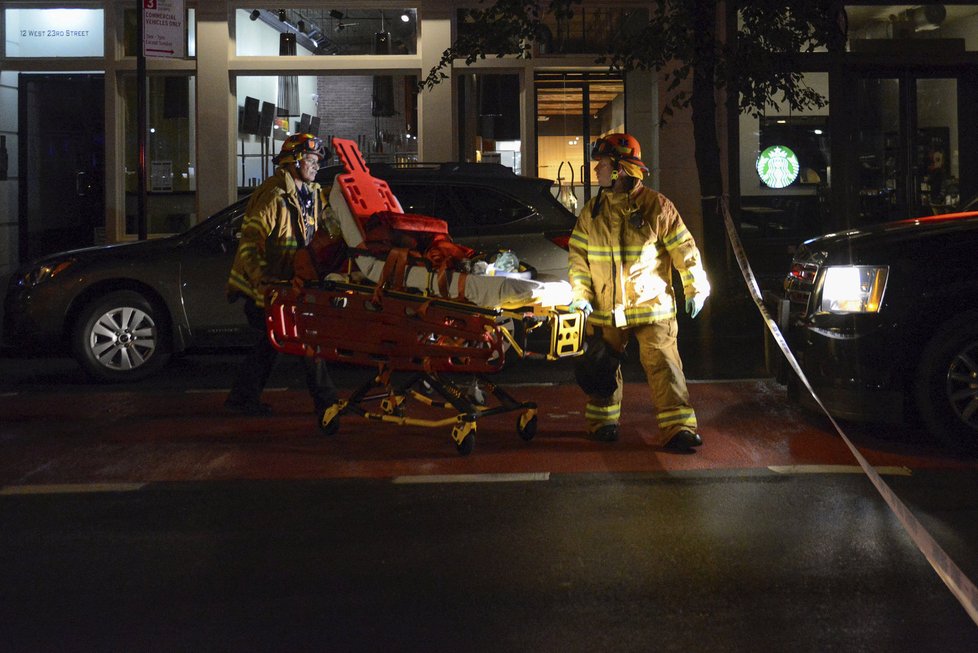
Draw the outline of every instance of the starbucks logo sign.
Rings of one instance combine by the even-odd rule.
[[[757,159],[756,168],[761,181],[770,188],[784,188],[796,180],[800,170],[800,165],[797,157],[793,151],[786,146],[776,145],[767,148],[761,152]]]

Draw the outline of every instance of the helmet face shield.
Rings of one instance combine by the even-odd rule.
[[[296,158],[297,160],[306,154],[311,153],[318,155],[320,159],[325,158],[325,145],[323,141],[317,137],[312,137],[303,141],[300,146],[296,148]]]
[[[272,161],[277,165],[281,165],[291,163],[295,163],[302,159],[306,154],[314,154],[318,156],[321,161],[327,157],[328,151],[323,140],[311,134],[306,133],[304,134],[295,134],[288,137],[283,143],[281,151]]]
[[[626,175],[642,179],[648,172],[648,168],[641,160],[641,149],[637,140],[629,134],[616,133],[600,137],[593,143],[591,150],[591,159],[596,160],[602,157],[609,157],[616,168],[620,165]]]
[[[615,157],[617,153],[614,150],[613,146],[604,138],[598,138],[592,145],[590,156],[591,160],[596,160],[601,156]]]

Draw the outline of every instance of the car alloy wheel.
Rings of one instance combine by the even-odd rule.
[[[933,436],[951,448],[970,454],[978,454],[978,311],[967,311],[944,323],[934,334],[923,351],[916,381],[917,407],[927,429]]]
[[[73,337],[73,347],[76,358],[86,372],[97,380],[114,382],[141,379],[158,369],[166,360],[166,353],[158,318],[153,306],[141,294],[131,291],[117,291],[109,294],[94,302],[84,309],[77,322]]]
[[[946,391],[948,400],[955,413],[963,423],[975,430],[978,439],[978,341],[973,341],[957,353],[951,361],[946,380]]]

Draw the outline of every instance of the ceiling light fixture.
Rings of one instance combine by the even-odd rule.
[[[279,21],[284,22],[286,22],[287,18],[287,14],[285,9],[279,9],[278,12],[278,17]]]
[[[400,20],[405,23],[410,22],[410,16],[406,13],[402,13],[400,17]]]

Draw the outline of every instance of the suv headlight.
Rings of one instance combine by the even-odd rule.
[[[20,278],[20,285],[24,286],[28,288],[33,288],[47,280],[59,274],[69,268],[75,263],[74,259],[65,259],[67,260],[55,261],[38,265],[32,268]]]
[[[838,313],[875,313],[879,311],[884,293],[888,274],[888,266],[830,266],[824,269],[824,281],[822,286],[820,310]]]

